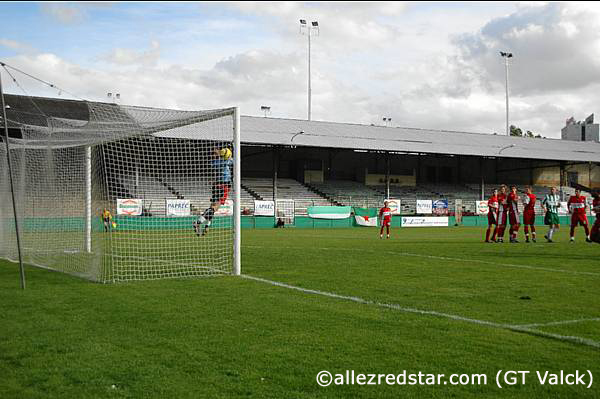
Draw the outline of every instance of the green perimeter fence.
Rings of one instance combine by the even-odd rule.
[[[171,229],[178,230],[191,228],[192,224],[196,217],[156,217],[134,216],[118,216],[113,219],[117,224],[116,231],[160,230]],[[85,217],[52,217],[38,218],[25,218],[22,224],[23,232],[40,231],[57,232],[66,231],[85,231]],[[353,216],[343,219],[332,220],[311,218],[306,216],[296,216],[293,224],[287,224],[286,227],[301,228],[338,228],[363,227],[357,225]],[[242,216],[242,228],[271,228],[275,226],[276,219],[272,217],[260,216]],[[463,216],[461,226],[478,227],[487,226],[487,216]],[[212,227],[231,228],[232,217],[214,217]],[[104,229],[103,222],[98,218],[94,218],[92,225],[93,231],[99,232]],[[402,215],[392,217],[392,227],[401,227]],[[559,216],[561,226],[570,224],[570,216]],[[456,226],[455,216],[449,216],[448,221],[448,226]],[[536,225],[543,225],[543,216],[536,216]],[[594,216],[589,217],[590,225],[594,220]],[[405,217],[414,217],[414,215],[408,215]]]

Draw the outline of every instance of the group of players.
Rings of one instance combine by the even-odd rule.
[[[488,227],[486,232],[485,243],[503,243],[507,223],[509,224],[509,239],[511,243],[518,243],[517,235],[521,225],[518,204],[520,197],[516,186],[511,186],[509,193],[507,185],[501,185],[499,189],[494,189],[491,196],[488,200]],[[586,197],[581,195],[577,188],[575,194],[570,197],[567,203],[568,211],[571,215],[570,236],[570,242],[574,242],[575,229],[579,224],[584,228],[587,242],[600,242],[600,196],[597,192],[593,194],[594,198],[592,206],[594,211],[597,216],[594,225],[590,232],[587,216],[587,207]],[[545,213],[544,222],[550,228],[544,238],[549,242],[553,242],[553,235],[559,228],[558,210],[560,206],[560,199],[555,187],[551,187],[549,194],[540,202]],[[526,194],[523,197],[524,208],[523,213],[523,220],[525,236],[525,242],[536,242],[535,215],[535,206],[537,199],[530,186],[526,186]]]

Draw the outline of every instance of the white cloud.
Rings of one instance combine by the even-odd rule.
[[[296,98],[304,95],[304,88],[295,77],[298,71],[291,67],[295,62],[295,55],[283,55],[276,53],[253,51],[220,61],[210,70],[191,69],[178,66],[159,67],[155,65],[140,65],[136,67],[103,71],[81,67],[52,54],[20,55],[6,59],[7,63],[86,99],[104,101],[107,92],[117,92],[121,94],[123,103],[138,105],[187,109],[205,109],[226,107],[239,105],[248,110],[258,110],[261,104],[289,103],[283,106],[274,106],[274,110],[278,115],[293,114],[293,107],[300,101]],[[30,94],[56,96],[58,91],[50,89],[21,75],[15,74],[20,83]],[[20,89],[9,82],[6,88],[7,92],[21,94]]]
[[[552,3],[543,7],[523,8],[516,13],[490,21],[479,32],[463,35],[454,42],[462,49],[462,56],[466,63],[481,73],[483,79],[500,84],[503,79],[502,64],[499,60],[498,50],[511,51],[515,56],[511,68],[511,88],[515,95],[527,95],[532,92],[540,93],[576,89],[600,80],[600,55],[595,51],[600,45],[600,20],[598,12],[582,11],[576,12],[567,4]]]
[[[105,1],[95,2],[91,1],[89,2],[43,2],[40,6],[40,10],[46,15],[63,24],[73,24],[80,23],[87,19],[91,10],[112,8],[115,3],[109,1],[103,2]]]
[[[42,3],[41,8],[42,11],[51,17],[62,23],[67,24],[77,23],[82,21],[85,17],[85,13],[82,8],[76,6],[68,5],[68,3]]]
[[[255,30],[259,40],[241,45],[231,38],[225,43],[185,43],[187,54],[195,53],[199,60],[174,62],[169,56],[175,46],[186,38],[186,30],[174,32],[176,40],[162,38],[140,48],[117,48],[95,58],[102,61],[93,67],[84,67],[81,60],[68,60],[60,54],[19,54],[7,62],[91,100],[104,100],[106,92],[119,92],[126,104],[187,109],[202,109],[240,106],[243,114],[260,115],[260,105],[271,105],[273,117],[306,118],[306,89],[307,85],[306,40],[299,35],[298,19],[319,20],[322,34],[313,41],[312,65],[313,119],[356,123],[380,123],[383,116],[391,117],[396,125],[489,133],[504,131],[504,67],[498,51],[507,50],[516,54],[510,70],[511,94],[511,122],[526,130],[558,138],[565,119],[573,114],[579,120],[597,110],[600,99],[600,8],[596,5],[550,3],[546,4],[488,5],[376,3],[243,3],[226,4],[244,15],[220,15],[207,25],[211,31],[226,32],[232,29],[237,36]],[[25,45],[9,39],[0,39],[0,45],[15,49]]]
[[[402,36],[397,21],[392,21],[394,17],[401,16],[407,8],[406,4],[401,2],[338,2],[316,3],[288,2],[276,3],[252,2],[230,3],[235,9],[250,14],[268,18],[268,24],[286,40],[298,41],[300,29],[299,19],[305,19],[309,22],[318,21],[322,35],[317,39],[326,52],[332,51],[336,53],[363,50],[373,51],[390,45]]]
[[[160,57],[160,44],[157,40],[150,43],[150,49],[143,51],[138,51],[133,49],[119,48],[114,49],[108,54],[99,58],[113,64],[124,66],[129,65],[154,65]]]
[[[29,45],[25,43],[9,39],[4,38],[0,38],[0,46],[2,46],[10,49],[20,53],[30,53],[35,52],[35,49]]]

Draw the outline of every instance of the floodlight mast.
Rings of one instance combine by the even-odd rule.
[[[2,86],[1,73],[0,71],[0,94],[2,110],[2,120],[4,127],[4,138],[6,149],[6,154],[11,191],[13,206],[13,210],[15,222],[15,229],[17,246],[19,261],[20,275],[21,289],[24,290],[26,286],[21,243],[20,238],[19,222],[16,201],[10,153],[8,126],[8,122],[6,114],[6,105]],[[0,66],[4,67],[4,63],[0,63]]]
[[[319,36],[319,26],[318,21],[312,21],[309,27],[305,19],[300,19],[300,34],[308,36],[308,118],[307,118],[310,122],[311,118],[311,36],[316,35],[314,36]]]
[[[507,136],[510,136],[509,117],[509,86],[508,76],[509,58],[513,58],[513,54],[509,52],[502,52],[501,50],[500,54],[502,58],[503,57],[505,61],[505,78],[506,100],[506,132]]]

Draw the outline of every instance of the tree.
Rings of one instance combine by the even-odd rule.
[[[510,125],[510,136],[515,136],[522,137],[523,135],[523,134],[522,130],[514,125]]]
[[[537,138],[541,138],[543,137],[539,134],[535,134],[531,131],[529,130],[528,129],[524,135],[522,129],[514,125],[510,125],[510,135],[513,136],[520,137]]]

